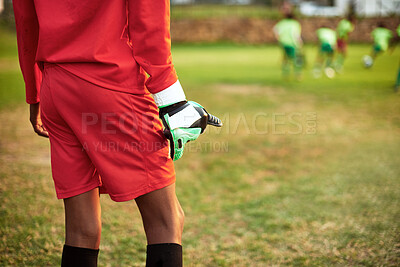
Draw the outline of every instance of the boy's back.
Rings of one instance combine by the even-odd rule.
[[[388,46],[389,46],[389,42],[393,35],[392,33],[389,29],[382,27],[378,27],[372,32],[372,36],[374,40],[374,43],[380,46],[382,50],[387,50]]]
[[[339,23],[336,30],[338,35],[338,38],[342,39],[346,39],[348,38],[348,34],[353,31],[354,27],[352,23],[348,20],[346,19],[342,19]]]
[[[317,30],[317,35],[318,39],[321,44],[328,44],[332,46],[332,47],[336,45],[336,39],[337,41],[336,33],[334,30],[327,28],[321,28]]]
[[[274,30],[276,34],[278,37],[278,41],[283,45],[291,46],[295,46],[296,47],[300,45],[301,27],[300,23],[294,19],[283,19],[275,25]]]

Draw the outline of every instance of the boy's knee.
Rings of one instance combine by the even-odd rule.
[[[72,225],[67,229],[68,233],[67,234],[75,240],[85,240],[97,243],[100,239],[101,235],[101,220],[97,220],[90,223],[88,222],[84,222],[82,221]]]
[[[183,209],[180,206],[178,209],[178,219],[181,231],[182,229],[183,231],[184,222],[185,218],[185,214]]]
[[[163,228],[164,230],[168,232],[173,233],[180,235],[182,233],[183,229],[185,215],[183,209],[179,206],[175,209],[177,210],[169,210],[169,212],[163,212],[158,219],[159,220],[154,220],[154,226]]]
[[[80,228],[80,233],[81,237],[92,240],[96,240],[100,238],[101,232],[101,228],[100,224],[90,224],[92,225],[87,225],[81,229]]]

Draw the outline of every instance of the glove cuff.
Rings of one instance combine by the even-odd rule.
[[[156,104],[159,108],[165,107],[178,102],[185,101],[186,97],[182,87],[178,79],[176,82],[167,88],[153,95],[154,100]]]

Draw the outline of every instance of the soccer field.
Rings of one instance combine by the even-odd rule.
[[[177,182],[177,193],[186,214],[183,242],[185,266],[399,266],[400,260],[400,94],[393,91],[400,55],[400,49],[380,56],[371,70],[365,70],[361,64],[361,56],[369,53],[370,47],[366,45],[351,45],[343,73],[331,80],[325,77],[312,79],[311,70],[316,54],[316,46],[306,46],[307,65],[302,82],[282,80],[280,68],[281,52],[277,46],[244,46],[228,44],[209,45],[173,45],[173,54],[175,65],[188,98],[202,104],[207,110],[223,119],[225,125],[222,129],[210,128],[195,142],[189,144],[182,159],[176,162]],[[0,179],[0,266],[55,266],[59,265],[64,233],[63,202],[56,199],[51,176],[48,141],[33,134],[28,119],[28,107],[24,102],[23,83],[17,60],[15,35],[0,31]],[[99,266],[145,266],[145,238],[139,213],[133,202],[115,204],[106,196],[102,196],[103,227]]]

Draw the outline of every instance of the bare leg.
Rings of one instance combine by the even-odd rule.
[[[321,77],[323,64],[325,59],[323,53],[319,51],[316,58],[316,61],[313,68],[313,74],[314,78],[319,78]]]
[[[334,64],[333,64],[336,71],[339,73],[342,71],[345,59],[347,55],[347,53],[345,49],[343,48],[338,48],[337,53],[336,59]]]
[[[321,68],[322,68],[325,60],[325,55],[320,52],[317,54],[316,63],[315,65]]]
[[[283,58],[282,66],[282,70],[283,78],[288,79],[290,76],[290,61],[286,55],[286,53]]]
[[[140,211],[142,218],[147,239],[148,244],[174,243],[178,244],[182,244],[182,236],[184,217],[184,213],[176,196],[175,189],[175,184],[166,187],[136,198],[136,202]]]
[[[99,197],[99,189],[96,188],[88,192],[70,198],[64,199],[65,213],[66,236],[66,240],[65,244],[70,246],[93,249],[97,249],[99,248],[101,233],[101,211]]]

